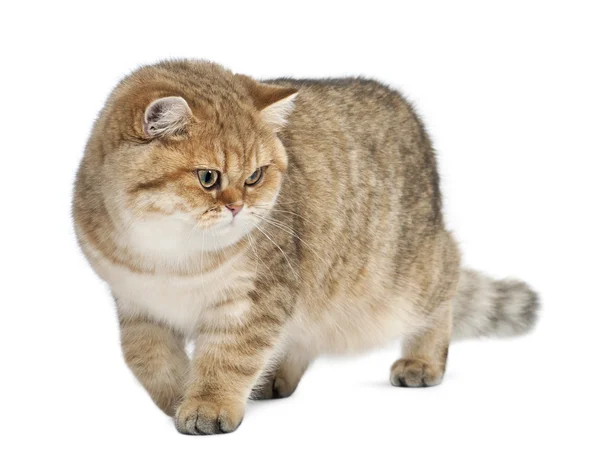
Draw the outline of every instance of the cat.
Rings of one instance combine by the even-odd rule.
[[[247,398],[265,399],[291,396],[311,362],[320,355],[361,352],[401,338],[403,354],[391,367],[390,382],[396,386],[421,388],[442,382],[451,338],[522,335],[533,327],[538,313],[538,297],[527,284],[516,280],[494,280],[477,272],[461,268],[458,246],[444,225],[438,173],[433,147],[420,120],[401,94],[376,81],[358,78],[311,80],[278,79],[261,82],[206,61],[174,60],[141,67],[122,80],[110,95],[93,128],[75,182],[72,213],[78,242],[96,273],[107,282],[116,302],[124,360],[159,408],[172,417],[178,431],[185,434],[231,433],[241,424]],[[195,343],[191,359],[186,352],[186,342]]]

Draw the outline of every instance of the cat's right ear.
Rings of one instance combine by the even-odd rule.
[[[183,133],[193,117],[192,111],[184,98],[177,96],[170,96],[157,99],[150,103],[145,110],[143,120],[143,130],[144,134],[147,138],[151,138],[174,135]]]

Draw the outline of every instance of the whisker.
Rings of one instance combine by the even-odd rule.
[[[218,272],[222,282],[223,287],[223,291],[221,293],[221,300],[227,300],[227,292],[231,292],[229,285],[226,281],[220,268],[225,264],[222,262],[220,254],[222,250],[217,248],[214,252],[217,259],[217,265],[214,269]],[[211,228],[211,235],[214,236],[215,232],[213,228]]]
[[[315,222],[311,221],[299,214],[291,211],[275,209],[271,209],[267,206],[255,205],[254,208],[266,209],[270,212],[275,212],[288,213],[298,217],[310,224],[314,227],[318,229],[319,227]],[[334,252],[337,257],[340,258],[341,254],[335,244],[328,245]],[[284,224],[280,221],[271,219],[271,221],[275,221],[281,224]],[[255,213],[251,213],[255,216],[262,216],[264,215],[259,215]]]
[[[268,207],[256,206],[255,205],[256,208],[267,209],[272,212],[277,212],[291,214],[300,218],[308,223],[314,225],[312,226],[318,227],[317,224],[312,221],[311,221],[297,213],[291,211],[275,209],[268,209]]]
[[[266,237],[277,247],[284,257],[290,268],[298,280],[299,278],[298,274],[295,270],[292,266],[292,265],[287,256],[281,247],[265,232],[266,230],[261,229],[257,224],[253,223],[252,223],[258,231],[259,230]]]
[[[269,267],[263,260],[256,249],[255,245],[255,241],[251,233],[248,234],[249,238],[250,243],[251,241],[251,246],[252,248],[257,261],[255,269],[255,274],[258,270],[258,261],[260,261],[266,268],[269,272],[270,275],[273,280],[276,280],[276,278],[272,271]]]
[[[253,215],[271,225],[282,230],[287,233],[291,235],[297,239],[302,243],[307,246],[324,265],[327,265],[327,263],[316,251],[313,247],[302,239],[295,231],[284,224],[280,222],[268,219],[266,217],[255,214]]]

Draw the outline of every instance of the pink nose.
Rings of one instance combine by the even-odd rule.
[[[226,206],[232,213],[234,217],[240,212],[243,207],[243,205],[231,204],[226,205]]]

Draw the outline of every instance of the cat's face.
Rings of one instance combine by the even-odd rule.
[[[260,110],[255,106],[237,106],[235,110],[217,112],[209,109],[193,110],[184,98],[172,96],[159,98],[151,102],[144,111],[140,126],[146,141],[138,144],[134,143],[113,157],[112,170],[118,169],[120,191],[113,193],[120,208],[120,216],[131,245],[138,245],[146,252],[154,251],[165,254],[187,250],[213,251],[235,244],[255,228],[268,214],[276,200],[287,165],[287,159],[284,148],[276,134],[277,127],[281,126],[283,110],[289,111],[292,97],[289,91],[282,93],[283,104],[273,103]]]

